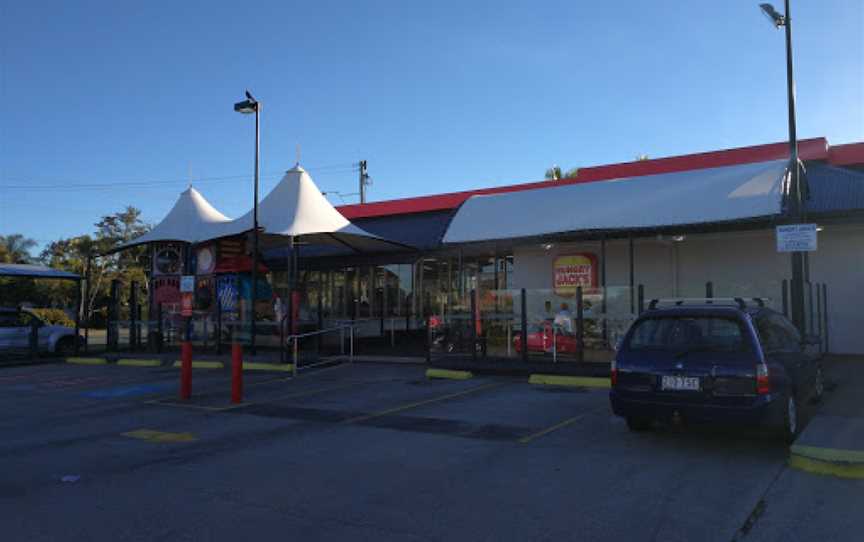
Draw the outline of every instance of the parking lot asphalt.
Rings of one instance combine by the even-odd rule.
[[[177,400],[178,369],[54,364],[0,370],[0,459],[0,536],[4,540],[239,540],[251,539],[359,540],[861,540],[864,521],[856,509],[864,494],[862,481],[827,478],[787,469],[788,447],[758,434],[708,430],[629,432],[623,421],[611,416],[605,391],[530,385],[522,379],[482,377],[465,380],[426,380],[423,367],[359,364],[328,367],[296,377],[274,373],[245,374],[245,403],[231,406],[228,370],[195,371],[192,401]]]

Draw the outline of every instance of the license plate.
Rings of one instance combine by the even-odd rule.
[[[661,382],[661,388],[664,390],[689,391],[699,391],[700,387],[700,379],[696,377],[667,376],[663,376]]]

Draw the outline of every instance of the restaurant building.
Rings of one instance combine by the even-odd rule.
[[[469,191],[338,207],[339,212],[364,231],[414,247],[409,250],[359,254],[323,254],[313,248],[300,251],[300,280],[305,316],[326,323],[347,320],[357,322],[365,337],[396,341],[409,336],[420,349],[429,320],[452,335],[436,346],[445,351],[465,351],[467,337],[483,339],[485,354],[515,358],[523,295],[529,330],[539,332],[559,314],[575,313],[575,286],[582,286],[587,346],[606,352],[638,312],[641,299],[664,297],[761,297],[778,310],[787,310],[790,255],[776,250],[775,226],[784,222],[784,190],[788,182],[788,144],[781,143],[579,169],[577,178],[480,189]],[[818,251],[810,253],[804,303],[810,331],[823,337],[825,348],[836,353],[864,353],[864,335],[858,333],[864,291],[860,286],[864,264],[864,143],[830,146],[823,137],[798,142],[807,180],[807,221],[819,224]],[[277,291],[285,288],[284,251],[275,250],[264,255]],[[567,357],[566,337],[560,337],[559,354]]]

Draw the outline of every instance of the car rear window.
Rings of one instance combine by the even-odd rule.
[[[624,348],[631,350],[676,350],[744,351],[749,348],[740,321],[733,318],[706,316],[658,316],[644,319],[636,323]]]

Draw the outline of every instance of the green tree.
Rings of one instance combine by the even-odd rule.
[[[565,171],[563,171],[559,166],[555,165],[553,167],[546,170],[545,175],[545,179],[552,180],[557,180],[574,178],[578,176],[579,167],[575,167]]]
[[[31,263],[33,258],[30,252],[37,244],[35,240],[26,237],[21,234],[11,234],[6,236],[0,235],[0,262],[5,263]]]
[[[145,247],[136,247],[116,252],[121,245],[149,231],[150,227],[140,219],[141,211],[134,207],[128,206],[123,211],[103,216],[95,225],[94,235],[86,235],[54,241],[45,247],[39,258],[41,262],[53,268],[67,270],[86,277],[88,258],[90,262],[90,285],[88,298],[83,301],[84,317],[90,319],[96,313],[103,313],[110,295],[110,282],[118,278],[124,287],[120,297],[127,299],[130,281],[137,281],[147,291],[148,285],[149,256]],[[74,284],[55,281],[42,287],[45,296],[64,306],[72,306],[75,298]]]

